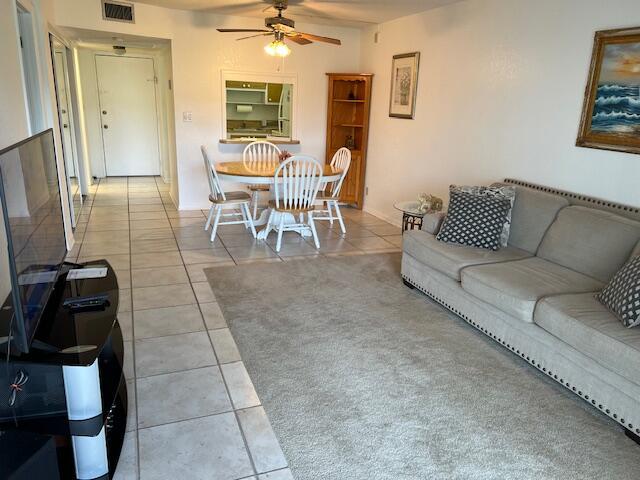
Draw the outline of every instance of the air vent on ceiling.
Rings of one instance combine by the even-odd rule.
[[[134,10],[134,4],[112,0],[102,0],[103,19],[113,21],[117,21],[131,23],[135,23]]]

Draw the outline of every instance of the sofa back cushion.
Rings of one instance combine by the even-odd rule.
[[[526,187],[516,186],[516,196],[511,217],[511,226],[509,240],[509,245],[526,251],[530,253],[535,254],[546,232],[561,209],[569,205],[568,200],[561,196],[539,191]]]
[[[640,238],[640,223],[605,211],[579,206],[571,206],[561,210],[553,223],[545,235],[538,251],[537,256],[561,265],[604,282],[608,281],[622,266],[629,258]]]

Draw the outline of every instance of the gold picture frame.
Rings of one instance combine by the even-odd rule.
[[[394,55],[392,61],[391,84],[389,106],[389,116],[397,118],[413,119],[415,114],[418,76],[420,52],[412,52],[404,54]]]
[[[576,145],[581,147],[610,150],[640,154],[640,27],[632,28],[598,31],[595,35],[590,72],[585,94],[579,132]]]

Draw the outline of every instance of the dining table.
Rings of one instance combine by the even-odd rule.
[[[280,164],[278,161],[268,162],[252,163],[241,161],[229,161],[217,163],[215,169],[220,179],[232,182],[248,185],[275,185],[275,173]],[[268,228],[258,228],[267,225],[267,224],[273,208],[269,207],[262,211],[258,219],[254,220],[254,224],[256,227],[258,239],[265,240],[270,232]],[[343,170],[332,166],[328,164],[324,164],[321,186],[339,180]],[[274,230],[279,223],[279,215],[285,215],[285,224],[298,224],[297,220],[291,213],[285,213],[275,212],[272,224]],[[302,236],[311,236],[309,229],[303,228],[297,232]],[[275,194],[274,189],[270,188],[270,193],[273,199]]]

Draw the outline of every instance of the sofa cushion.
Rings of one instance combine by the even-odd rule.
[[[538,301],[545,296],[569,293],[594,292],[601,289],[603,284],[597,280],[540,258],[535,257],[527,259],[488,265],[473,266],[462,269],[461,280],[463,289],[480,299],[513,316],[525,322],[533,322],[533,315],[535,307]]]
[[[436,240],[434,236],[422,231],[406,231],[403,237],[403,250],[419,261],[459,282],[461,269],[473,265],[479,265],[496,262],[501,262],[530,257],[529,253],[511,247],[507,247],[495,252],[488,250],[471,247],[448,244]]]
[[[626,263],[640,238],[640,223],[605,211],[579,206],[570,206],[560,211],[556,220],[551,226],[546,234],[538,251],[537,256],[597,279],[605,283]]]
[[[546,232],[561,209],[569,205],[567,198],[525,187],[517,186],[514,205],[512,210],[511,227],[509,245],[535,254]]]
[[[553,335],[604,366],[640,385],[640,329],[626,329],[620,321],[599,302],[592,293],[583,294],[552,296],[540,301],[535,311],[534,318],[535,323]]]

